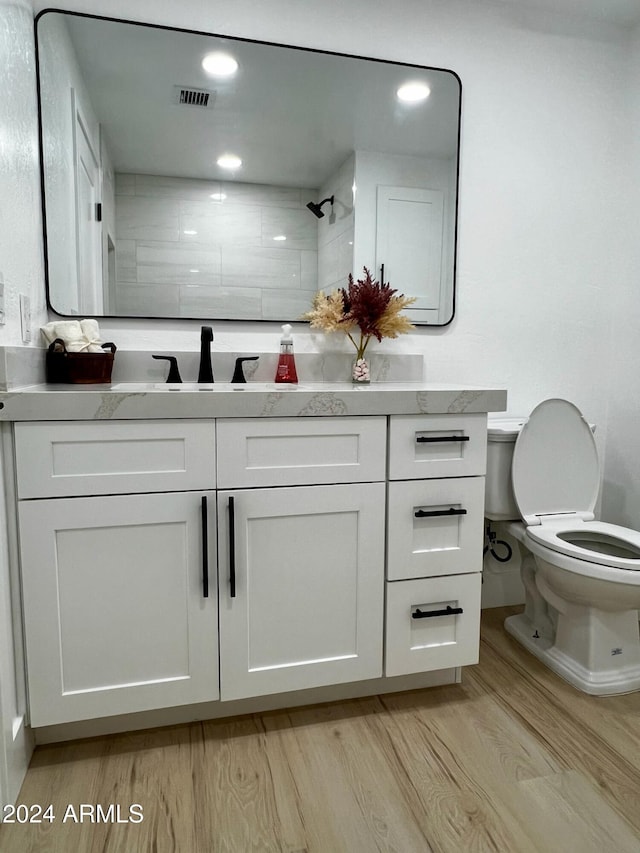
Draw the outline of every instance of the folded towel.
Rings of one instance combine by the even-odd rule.
[[[80,321],[75,320],[69,321],[57,321],[51,322],[40,328],[47,346],[57,339],[62,339],[68,352],[84,352],[95,353],[103,352],[97,320],[85,319]]]

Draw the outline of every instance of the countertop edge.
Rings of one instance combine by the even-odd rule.
[[[0,393],[0,421],[170,419],[198,418],[348,416],[408,414],[454,414],[499,412],[506,411],[508,392],[504,389],[467,385],[419,383],[377,383],[364,387],[337,384],[309,383],[299,388],[251,388],[217,387],[215,391],[185,390],[173,391],[155,388],[146,390],[124,390],[107,386],[29,386]]]

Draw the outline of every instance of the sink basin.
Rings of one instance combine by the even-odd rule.
[[[266,392],[302,390],[305,386],[292,384],[260,383],[240,383],[236,384],[228,383],[193,383],[187,382],[175,384],[171,383],[147,383],[123,382],[111,385],[112,391],[129,392],[145,392],[158,391],[173,392],[178,391],[201,392],[205,393],[237,391],[239,392],[254,391]]]

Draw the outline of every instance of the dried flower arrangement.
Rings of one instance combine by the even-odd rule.
[[[339,331],[345,333],[356,349],[356,359],[353,378],[357,381],[369,381],[369,371],[364,356],[370,340],[375,337],[379,342],[384,338],[394,338],[415,328],[401,311],[415,301],[415,297],[407,297],[401,294],[396,296],[397,291],[389,286],[373,279],[368,268],[364,267],[364,279],[354,281],[353,276],[349,275],[347,288],[339,288],[326,295],[320,290],[314,298],[312,310],[303,315],[302,319],[310,321],[310,326],[328,333]],[[351,333],[359,327],[359,341]]]

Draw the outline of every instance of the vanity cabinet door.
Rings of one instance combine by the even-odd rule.
[[[221,699],[227,700],[278,693],[379,677],[382,671],[385,484],[383,483],[226,491],[218,493]]]
[[[22,501],[19,506],[28,677],[32,726],[42,726],[218,699],[215,491],[159,494]],[[208,537],[202,536],[205,513]],[[205,581],[207,563],[208,556],[208,596]],[[207,552],[202,546],[208,538]]]

